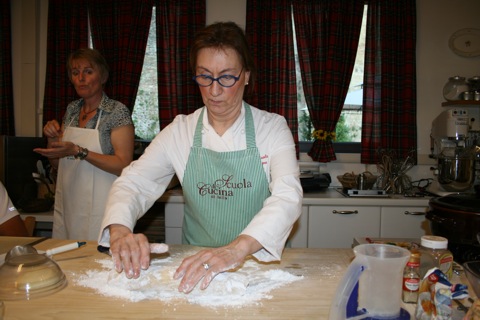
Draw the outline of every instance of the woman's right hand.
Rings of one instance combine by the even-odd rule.
[[[60,124],[55,120],[51,120],[46,123],[43,129],[43,132],[46,137],[50,140],[51,139],[57,139],[56,142],[62,136],[62,132]]]
[[[148,269],[150,262],[150,245],[146,236],[142,234],[133,234],[130,229],[125,226],[117,224],[109,225],[110,237],[110,248],[116,271],[120,272],[124,271],[127,278],[138,278],[142,269],[144,270]]]

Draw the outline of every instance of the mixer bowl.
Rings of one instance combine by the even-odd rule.
[[[473,185],[475,177],[475,159],[470,156],[438,156],[438,181],[443,188],[447,191],[454,192],[462,192],[471,189]]]

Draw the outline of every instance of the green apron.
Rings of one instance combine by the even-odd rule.
[[[235,239],[245,228],[262,207],[265,199],[270,196],[268,181],[262,165],[259,152],[256,146],[253,119],[250,106],[245,103],[245,115],[246,149],[228,152],[216,152],[202,147],[203,109],[197,122],[193,144],[186,167],[183,182],[183,193],[185,200],[184,218],[182,232],[182,243],[200,246],[215,247],[226,245]]]

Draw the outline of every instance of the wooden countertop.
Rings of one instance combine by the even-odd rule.
[[[5,319],[84,319],[253,319],[327,319],[332,298],[338,284],[353,256],[353,251],[349,249],[286,249],[281,263],[267,264],[262,265],[262,269],[283,269],[293,274],[303,275],[304,279],[271,291],[272,299],[266,299],[247,307],[229,307],[214,309],[181,301],[164,303],[158,300],[132,302],[116,298],[106,297],[98,294],[92,289],[75,285],[71,276],[99,266],[93,261],[106,258],[105,254],[97,252],[95,242],[88,242],[87,245],[73,251],[55,255],[54,259],[66,274],[68,281],[67,287],[49,296],[37,298],[27,301],[5,301]],[[26,244],[35,238],[20,238],[0,237],[0,253],[4,253],[17,244]],[[73,241],[49,239],[35,246],[38,250],[44,250],[72,242]],[[172,245],[169,250],[172,254],[186,246]]]
[[[27,301],[5,301],[5,319],[157,319],[307,319],[328,319],[330,306],[338,284],[354,255],[352,249],[286,248],[281,263],[261,264],[261,270],[281,269],[296,275],[303,275],[303,279],[273,290],[269,293],[273,298],[264,299],[246,307],[232,307],[212,308],[181,301],[163,302],[159,300],[145,300],[137,302],[100,295],[92,289],[76,285],[72,277],[100,267],[94,260],[105,259],[106,255],[98,252],[96,242],[87,242],[87,245],[75,250],[56,255],[53,257],[67,276],[68,284],[64,289],[49,296],[37,298]],[[0,237],[0,254],[4,253],[17,244],[27,244],[37,238]],[[73,242],[68,240],[48,239],[34,246],[40,251]],[[186,245],[171,245],[170,254],[188,249]],[[402,306],[413,315],[415,304]],[[453,279],[457,282],[467,283],[462,272],[461,278]]]

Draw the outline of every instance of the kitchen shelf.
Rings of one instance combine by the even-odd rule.
[[[454,106],[461,107],[480,107],[480,101],[472,100],[459,100],[457,101],[451,101],[443,102],[442,105],[444,107],[456,107]]]

